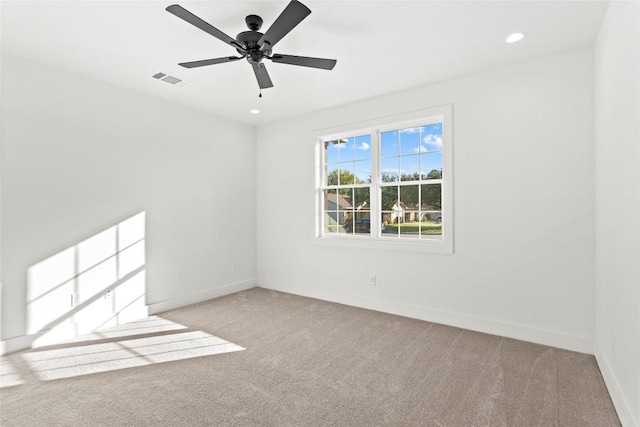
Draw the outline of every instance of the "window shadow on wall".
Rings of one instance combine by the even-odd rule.
[[[27,273],[27,331],[33,347],[58,343],[96,331],[142,318],[148,315],[145,298],[145,212],[141,212],[30,267]]]

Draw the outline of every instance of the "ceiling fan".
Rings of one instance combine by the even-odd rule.
[[[292,0],[271,26],[264,34],[259,31],[263,22],[262,18],[256,15],[249,15],[244,19],[249,30],[240,33],[234,39],[177,4],[166,7],[167,11],[213,36],[234,48],[242,56],[231,56],[181,63],[177,64],[186,68],[192,68],[235,61],[245,58],[252,66],[260,89],[274,87],[262,59],[268,59],[274,62],[328,70],[332,70],[336,64],[337,60],[329,59],[272,53],[272,48],[287,34],[312,12],[307,7],[298,1]]]

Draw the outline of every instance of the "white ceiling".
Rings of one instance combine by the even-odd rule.
[[[231,47],[165,11],[174,1],[1,1],[1,31],[3,51],[88,76],[130,89],[250,124],[260,124],[465,74],[525,61],[593,44],[608,2],[594,1],[302,1],[313,13],[278,43],[273,52],[286,54],[335,58],[338,62],[334,70],[329,71],[265,62],[275,87],[263,91],[263,98],[258,98],[259,89],[250,65],[243,61],[191,69],[182,68],[176,63],[232,55],[236,53]],[[179,4],[232,37],[245,29],[244,16],[256,13],[264,19],[263,32],[267,30],[289,1],[179,1]],[[189,85],[179,87],[151,78],[159,71],[187,80]],[[528,35],[522,42],[511,45],[504,43],[505,37],[516,30]],[[262,111],[258,116],[248,113],[254,107]]]

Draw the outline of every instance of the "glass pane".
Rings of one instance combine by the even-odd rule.
[[[421,169],[422,179],[442,179],[442,153],[436,153],[421,154]]]
[[[371,183],[371,161],[356,161],[354,170],[355,178],[355,184]]]
[[[398,186],[386,186],[381,188],[381,211],[392,211],[397,208],[398,196]]]
[[[346,211],[340,211],[340,219],[342,227],[338,229],[338,233],[353,234],[354,228],[353,224],[354,224],[354,210],[348,210]]]
[[[338,210],[349,210],[353,209],[352,202],[353,190],[354,189],[350,188],[337,189],[338,194],[337,195],[337,202]]]
[[[442,239],[442,211],[432,211],[430,212],[422,212],[421,231],[421,239]]]
[[[406,221],[418,221],[419,194],[419,190],[420,190],[418,185],[411,185],[407,186],[400,186],[400,205],[403,210],[404,217],[407,218]],[[410,213],[410,215],[406,214]]]
[[[336,202],[338,211],[337,218],[338,225],[337,230],[338,233],[351,233],[353,217],[353,207],[351,202],[354,189],[349,188],[345,189],[337,189],[337,198]]]
[[[398,137],[398,131],[391,131],[387,132],[381,132],[381,157],[392,156],[396,156],[399,154]]]
[[[396,210],[398,221],[398,229],[400,237],[419,237],[419,205],[418,201],[419,193],[419,185],[412,185],[410,186],[403,186],[399,187],[400,195],[400,202]]]
[[[336,197],[336,190],[324,190],[323,195],[324,202],[323,206],[325,211],[333,211],[337,210]]]
[[[398,231],[397,216],[395,212],[391,211],[383,211],[382,214],[381,237],[398,237]]]
[[[371,159],[371,135],[362,135],[364,136],[359,136],[355,138],[355,146],[356,150],[355,155],[357,160]]]
[[[420,172],[420,155],[408,155],[400,157],[400,161],[401,181],[413,181],[420,180],[421,177]]]
[[[370,234],[370,188],[354,188],[354,206],[355,210],[354,223],[354,232],[358,234]]]
[[[325,190],[323,195],[324,203],[323,202],[324,208],[324,233],[337,233],[339,225],[338,223],[337,198],[337,194],[336,190]]]
[[[355,154],[355,138],[352,137],[350,138],[341,139],[341,144],[339,144],[339,156],[341,162],[348,161],[353,161]]]
[[[395,213],[390,211],[383,211],[382,214],[382,226],[380,232],[382,237],[398,237],[398,226],[395,222]]]
[[[354,162],[349,162],[345,163],[339,163],[340,168],[340,172],[339,181],[340,185],[349,185],[355,183],[354,168]]]
[[[422,211],[437,211],[441,210],[441,184],[422,184],[421,187],[421,199],[420,206]]]
[[[433,123],[422,127],[422,138],[420,148],[422,152],[427,152],[442,151],[442,123]]]
[[[419,153],[420,149],[420,144],[421,128],[417,127],[409,128],[403,129],[399,131],[400,139],[400,154],[415,154]]]
[[[354,234],[370,234],[370,211],[355,211],[354,222]]]
[[[382,182],[394,182],[398,180],[399,176],[398,170],[399,166],[399,157],[381,158],[381,178]]]
[[[328,185],[338,185],[339,183],[339,165],[334,163],[326,165],[326,173],[325,184]]]
[[[336,163],[339,159],[339,151],[338,147],[339,141],[324,141],[325,155],[325,163]]]
[[[370,211],[370,188],[354,188],[354,200],[353,204],[355,209],[359,211]]]

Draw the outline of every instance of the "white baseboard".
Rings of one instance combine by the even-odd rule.
[[[150,303],[147,305],[149,310],[149,315],[154,315],[163,312],[179,308],[200,302],[253,288],[256,286],[256,279],[252,279],[246,281],[238,282],[212,288],[201,292],[193,293],[162,301]]]
[[[253,279],[250,280],[233,283],[213,288],[200,292],[180,296],[176,298],[153,303],[147,305],[149,315],[151,315],[193,304],[199,302],[254,288],[256,281]],[[0,356],[31,348],[37,336],[33,335],[23,335],[0,341]]]
[[[30,348],[33,340],[33,337],[26,335],[19,336],[0,341],[0,356],[1,356]]]
[[[594,351],[596,360],[616,410],[621,423],[623,427],[639,427],[638,420],[635,420],[630,406],[619,386],[619,384],[613,371],[607,359],[598,342],[594,342]]]
[[[593,355],[593,338],[577,336],[541,329],[458,313],[390,301],[366,296],[356,295],[267,279],[257,279],[257,286],[265,288],[294,294],[348,305],[427,321],[520,340]]]

